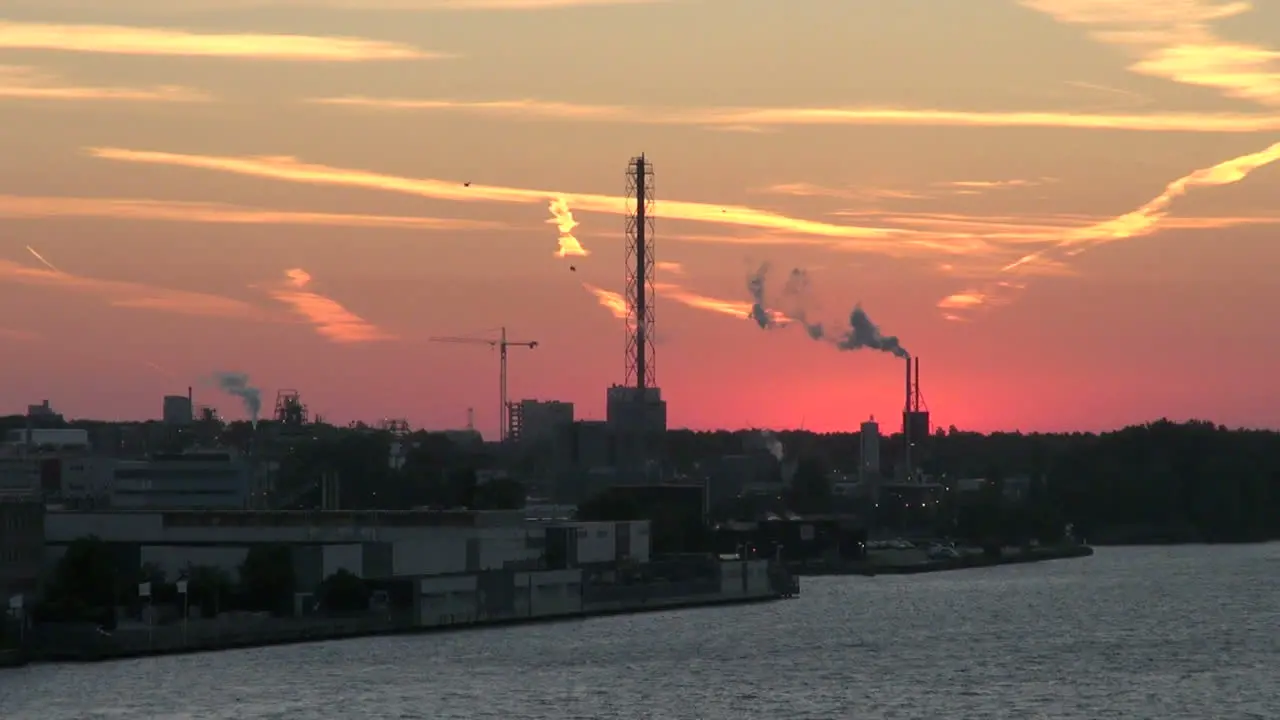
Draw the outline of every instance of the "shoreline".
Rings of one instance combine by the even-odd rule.
[[[347,618],[301,621],[293,627],[277,625],[177,642],[157,643],[147,640],[144,645],[122,646],[106,636],[89,647],[51,652],[35,649],[17,657],[10,665],[0,661],[0,668],[34,664],[107,662],[120,660],[302,644],[385,636],[402,636],[548,623],[582,621],[602,617],[772,602],[784,599],[789,595],[775,592],[756,595],[717,595],[648,600],[643,603],[601,606],[569,612],[525,616],[481,617],[428,625],[401,618]],[[170,633],[174,626],[164,626]]]
[[[1004,554],[998,557],[983,555],[973,555],[957,558],[896,563],[890,562],[877,562],[870,560],[852,561],[839,566],[811,567],[793,567],[788,570],[797,577],[832,576],[860,576],[873,577],[877,575],[909,575],[994,567],[1088,557],[1094,554],[1094,547],[1087,545],[1072,545],[1047,548],[1039,548],[1023,552]]]

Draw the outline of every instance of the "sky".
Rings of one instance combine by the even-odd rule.
[[[871,416],[897,431],[903,404],[903,354],[919,359],[922,394],[937,426],[984,431],[1097,431],[1159,419],[1209,419],[1229,426],[1280,427],[1280,339],[1271,308],[1280,307],[1280,245],[1280,3],[1218,0],[788,0],[0,0],[0,341],[5,349],[0,408],[12,413],[45,399],[68,417],[158,418],[163,395],[187,392],[231,419],[245,411],[213,381],[218,372],[246,372],[269,410],[280,390],[296,390],[313,413],[335,423],[401,418],[431,430],[474,425],[491,436],[498,423],[498,354],[483,342],[435,342],[439,336],[538,342],[510,350],[510,396],[574,401],[579,418],[603,419],[606,387],[624,381],[624,238],[628,161],[643,152],[654,168],[656,373],[673,427],[850,430]]]

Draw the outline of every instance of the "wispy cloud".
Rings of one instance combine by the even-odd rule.
[[[969,180],[938,182],[933,184],[934,187],[947,189],[959,194],[976,194],[992,191],[1018,189],[1037,187],[1056,182],[1054,178],[1045,177],[1030,179],[978,180]]]
[[[777,126],[848,125],[998,127],[1026,127],[1171,132],[1220,133],[1252,133],[1280,131],[1280,118],[1271,115],[1234,113],[1082,113],[1069,110],[1053,111],[977,111],[875,107],[812,107],[650,108],[615,105],[592,105],[530,99],[485,101],[434,99],[378,98],[359,96],[313,99],[315,103],[391,111],[454,111],[504,116],[519,120],[531,119],[745,128],[756,130]]]
[[[1247,14],[1254,5],[1243,0],[1180,0],[1176,2],[1130,2],[1126,0],[1019,0],[1021,5],[1049,15],[1059,22],[1092,27],[1091,36],[1102,42],[1126,48],[1136,60],[1129,68],[1135,72],[1184,84],[1213,88],[1230,97],[1250,100],[1269,107],[1280,106],[1280,73],[1276,69],[1280,51],[1256,45],[1224,39],[1214,32],[1211,23]]]
[[[1008,302],[1008,291],[1022,289],[1025,284],[1014,280],[1018,275],[1043,274],[1043,267],[1053,268],[1062,265],[1063,261],[1097,245],[1150,235],[1165,225],[1173,202],[1195,188],[1222,186],[1241,182],[1254,171],[1280,159],[1280,142],[1263,150],[1227,160],[1210,167],[1199,169],[1169,183],[1161,193],[1132,211],[1082,227],[1065,230],[1059,234],[1059,239],[1050,247],[1027,254],[1000,269],[999,278],[984,288],[972,289],[951,295],[940,301],[938,306],[955,318],[955,312]]]
[[[293,225],[432,230],[481,230],[506,228],[504,223],[463,219],[301,212],[269,210],[214,203],[167,201],[142,199],[22,196],[0,195],[0,217],[15,219],[63,217],[90,217],[111,219],[223,224]]]
[[[813,197],[830,198],[866,202],[872,202],[882,200],[900,200],[925,199],[929,196],[915,191],[868,187],[828,187],[810,183],[797,182],[777,184],[764,188],[759,192],[796,197]]]
[[[481,185],[434,179],[409,178],[367,171],[304,163],[289,157],[245,157],[198,155],[110,148],[90,148],[89,153],[98,158],[135,163],[204,169],[306,184],[355,187],[461,202],[493,202],[523,204],[542,204],[561,198],[578,211],[626,215],[626,199],[620,196],[564,193],[556,191]],[[842,248],[897,254],[916,252],[971,254],[992,251],[978,238],[957,239],[947,236],[935,236],[921,231],[836,224],[792,217],[756,208],[662,199],[656,206],[658,218],[752,228],[825,240]]]
[[[196,33],[178,29],[133,27],[113,25],[80,25],[14,22],[0,20],[0,49],[43,50],[69,52],[135,55],[188,56],[225,58],[246,58],[288,61],[358,62],[365,61],[427,59],[443,57],[408,45],[361,38],[241,33],[230,34]]]
[[[678,276],[682,276],[686,273],[683,266],[680,262],[667,261],[656,261],[655,266],[656,270]]]
[[[28,285],[52,287],[104,298],[110,306],[153,310],[180,314],[215,317],[266,319],[260,309],[248,303],[227,297],[197,292],[164,288],[129,282],[102,279],[79,275],[48,268],[51,264],[42,258],[47,268],[36,268],[0,259],[0,279]]]
[[[1054,182],[1054,178],[1037,178],[982,181],[977,180],[933,182],[927,188],[909,189],[857,186],[829,187],[812,183],[798,182],[777,184],[762,188],[758,192],[796,197],[831,198],[866,203],[872,203],[888,200],[927,200],[943,195],[974,195],[996,190],[1034,187]]]
[[[746,320],[750,319],[752,310],[752,303],[736,300],[728,300],[704,295],[690,291],[678,285],[670,283],[656,283],[654,287],[659,294],[659,300],[672,300],[688,307],[696,309]]]
[[[533,11],[630,5],[663,4],[680,0],[185,0],[179,4],[166,0],[116,0],[111,7],[115,12],[163,12],[176,14],[198,12],[277,8],[306,8],[331,10],[392,11]],[[52,8],[99,8],[102,0],[8,0],[8,6],[47,9]]]
[[[295,268],[285,272],[287,280],[283,285],[268,291],[272,297],[288,306],[314,326],[319,335],[338,343],[360,343],[396,339],[392,336],[352,312],[334,300],[308,289],[312,277],[302,269]]]
[[[19,329],[0,327],[0,338],[7,341],[28,342],[33,342],[42,339],[42,336],[35,332]]]
[[[670,300],[691,308],[745,320],[750,319],[752,307],[750,302],[722,299],[700,294],[673,283],[655,283],[654,288],[657,293],[659,302]],[[626,319],[628,315],[628,307],[625,296],[584,282],[583,287],[597,298],[598,303],[618,319]],[[780,321],[786,321],[785,316],[777,315]]]
[[[628,316],[628,305],[624,297],[619,293],[603,289],[588,283],[583,283],[583,287],[589,292],[596,297],[599,304],[606,309],[616,318],[625,320]]]
[[[115,101],[170,102],[206,102],[211,99],[208,95],[192,89],[176,86],[133,87],[111,86],[80,86],[67,83],[57,76],[24,66],[0,66],[0,99],[42,100],[51,101]]]

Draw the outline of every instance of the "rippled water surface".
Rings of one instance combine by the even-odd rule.
[[[707,719],[880,718],[1155,719],[1280,718],[1280,543],[1262,546],[1105,549],[1088,559],[910,577],[804,579],[800,599],[735,608],[692,610],[503,629],[339,642],[77,666],[37,666],[0,673],[0,719],[45,720],[108,718],[452,719],[693,718]]]

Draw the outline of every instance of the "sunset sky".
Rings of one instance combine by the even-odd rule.
[[[297,389],[312,411],[335,423],[405,417],[417,428],[463,427],[470,407],[486,435],[497,428],[498,355],[486,346],[429,342],[432,336],[495,337],[499,327],[540,347],[511,349],[511,396],[574,401],[580,418],[602,418],[606,386],[623,380],[624,329],[612,306],[623,289],[624,170],[643,151],[656,167],[657,371],[673,428],[758,427],[849,430],[873,414],[896,431],[902,410],[903,362],[889,353],[836,347],[856,304],[921,362],[923,395],[938,425],[978,430],[1101,430],[1163,417],[1280,428],[1280,282],[1280,2],[1192,0],[200,0],[0,0],[0,338],[6,351],[0,410],[14,414],[45,398],[68,417],[158,418],[162,395],[187,392],[233,419],[244,411],[209,381],[216,371],[246,372],[271,406],[279,389]],[[767,263],[765,306],[777,316],[822,323],[831,341],[813,341],[797,321],[763,329],[750,320],[749,278]],[[796,267],[810,278],[801,294],[784,287]],[[588,255],[559,257],[576,239]]]

